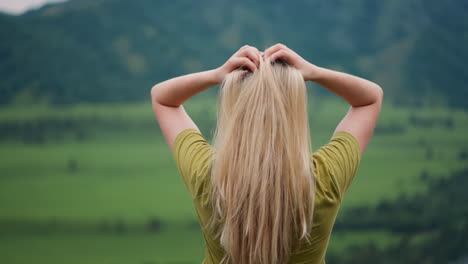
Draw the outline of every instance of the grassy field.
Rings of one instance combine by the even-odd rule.
[[[0,109],[0,263],[200,263],[203,257],[203,238],[197,226],[196,217],[190,198],[176,169],[169,149],[162,138],[148,101],[147,103],[118,105],[76,105],[71,107],[27,106],[11,106]],[[430,177],[442,177],[448,171],[467,166],[460,156],[468,150],[468,113],[442,108],[411,109],[385,105],[375,134],[363,158],[354,182],[346,195],[342,210],[355,206],[367,205],[371,206],[384,199],[394,199],[402,194],[411,195],[425,189],[420,179],[424,173]],[[313,147],[315,151],[330,138],[336,125],[346,112],[347,106],[343,101],[329,100],[311,101],[309,105]],[[209,139],[216,118],[214,98],[198,96],[187,103],[186,109]],[[394,235],[376,232],[367,234],[337,233],[332,236],[329,251],[341,252],[354,243],[373,241],[380,244],[390,243],[398,238]]]

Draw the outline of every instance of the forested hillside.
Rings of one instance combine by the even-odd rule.
[[[286,44],[315,64],[360,75],[378,82],[385,90],[387,98],[399,103],[449,103],[454,106],[467,108],[468,76],[465,66],[468,55],[468,20],[464,18],[468,10],[468,2],[452,0],[441,1],[399,0],[388,1],[360,0],[268,1],[182,0],[174,1],[132,0],[71,0],[64,3],[47,6],[20,16],[0,15],[0,95],[0,104],[39,102],[66,104],[81,102],[114,102],[147,100],[151,86],[156,82],[180,74],[216,67],[221,64],[237,49],[244,44],[254,45],[261,49],[278,42]]]

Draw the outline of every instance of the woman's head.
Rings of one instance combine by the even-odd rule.
[[[212,196],[213,214],[209,228],[218,235],[221,243],[226,251],[225,262],[240,263],[285,263],[294,248],[294,240],[307,238],[312,224],[314,196],[314,181],[311,157],[311,147],[307,111],[307,99],[306,88],[302,74],[293,67],[283,62],[270,63],[265,59],[261,59],[258,69],[252,73],[241,69],[234,71],[225,78],[220,90],[220,105],[217,127],[214,140],[215,153],[211,177],[213,189]]]

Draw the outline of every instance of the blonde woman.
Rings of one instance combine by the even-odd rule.
[[[361,78],[319,67],[308,62],[283,44],[277,44],[262,52],[252,46],[244,46],[217,69],[177,77],[155,85],[151,91],[154,112],[164,136],[174,155],[181,176],[192,198],[205,239],[205,264],[218,263],[246,264],[325,263],[325,254],[335,219],[344,195],[355,175],[362,156],[370,140],[380,112],[384,93],[377,84]],[[351,105],[348,112],[337,126],[328,143],[312,154],[307,113],[307,99],[305,81],[314,81],[346,100]],[[209,144],[181,105],[191,97],[217,84],[221,84],[220,93],[221,100],[213,146]]]

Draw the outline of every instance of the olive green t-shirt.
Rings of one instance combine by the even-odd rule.
[[[325,255],[331,233],[341,202],[357,171],[360,161],[360,149],[357,141],[352,134],[342,131],[334,134],[327,144],[311,154],[314,167],[314,174],[316,178],[315,204],[312,230],[310,236],[311,245],[302,240],[298,248],[292,254],[289,263],[301,263],[306,264],[325,263]],[[177,166],[187,189],[190,194],[201,226],[205,241],[205,258],[202,264],[212,264],[219,263],[224,255],[224,251],[219,242],[211,236],[209,231],[204,228],[208,222],[212,213],[212,208],[210,204],[210,194],[211,188],[210,173],[213,149],[201,133],[194,129],[186,129],[178,134],[174,143],[174,155]]]

